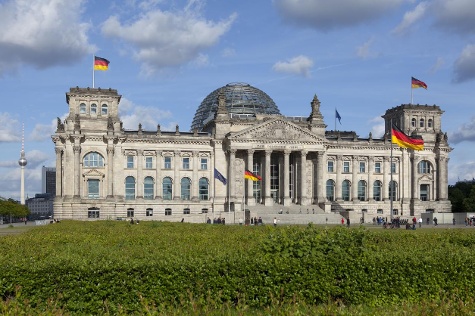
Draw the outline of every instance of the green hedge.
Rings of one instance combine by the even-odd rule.
[[[244,305],[254,308],[266,308],[275,303],[289,303],[297,300],[310,305],[331,302],[353,305],[379,306],[447,297],[470,300],[475,292],[475,283],[471,279],[475,264],[475,230],[465,229],[405,231],[401,230],[348,229],[341,227],[327,228],[312,226],[251,227],[179,223],[145,222],[135,225],[124,222],[82,222],[64,221],[59,223],[33,229],[20,235],[1,237],[0,242],[0,293],[4,301],[12,298],[38,311],[51,310],[51,306],[73,313],[136,313],[142,310],[145,302],[157,307],[199,303],[217,309],[221,304]]]

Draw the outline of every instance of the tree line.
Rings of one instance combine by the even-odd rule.
[[[30,213],[30,212],[26,205],[23,205],[16,201],[10,198],[11,199],[4,200],[0,200],[0,217],[5,217],[10,219],[15,218],[26,218]]]
[[[453,185],[449,185],[448,190],[448,197],[451,202],[452,206],[452,212],[475,212],[475,179],[471,179],[473,180],[460,181]]]

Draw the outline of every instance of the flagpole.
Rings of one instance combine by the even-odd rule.
[[[93,89],[95,85],[94,70],[94,63],[95,57],[93,54],[93,60],[92,75],[92,87]]]
[[[413,91],[414,89],[412,87],[412,79],[411,82],[411,103],[410,103],[412,106],[413,102]]]
[[[335,123],[334,121],[335,127],[335,132],[336,130],[336,119],[337,121],[336,112],[337,114],[336,110],[337,111],[335,107],[335,113],[334,117]]]

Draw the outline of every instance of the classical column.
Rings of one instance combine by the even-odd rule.
[[[354,155],[352,157],[352,189],[351,187],[352,193],[352,201],[357,201],[358,199],[358,177],[357,179],[358,171],[358,156]]]
[[[62,156],[63,150],[60,148],[55,148],[56,158],[56,196],[62,196],[62,190],[63,182],[62,175],[63,177],[62,166],[62,162],[63,154]]]
[[[254,182],[250,180],[245,179],[245,180],[247,187],[246,201],[247,205],[253,206],[256,204],[255,201],[253,194],[253,186]],[[253,172],[253,160],[254,150],[250,149],[248,150],[247,151],[247,168],[249,171]]]
[[[114,147],[112,146],[108,146],[107,149],[107,197],[112,197],[113,195],[113,184],[114,180],[113,171],[113,161]]]
[[[384,157],[383,160],[384,160],[383,165],[383,179],[384,179],[382,187],[383,195],[383,200],[389,200],[389,187],[391,178],[390,177],[391,172],[390,165],[390,157]],[[391,209],[390,214],[392,214],[392,210]]]
[[[234,202],[236,197],[235,192],[235,158],[237,150],[235,149],[230,149],[229,152],[229,164],[228,168],[229,172],[229,177],[228,181],[229,187],[229,200],[230,202]]]
[[[198,194],[199,196],[199,181],[198,177],[199,161],[199,151],[193,151],[192,155],[193,161],[192,182],[192,201],[199,201]]]
[[[325,201],[325,192],[326,188],[324,184],[324,173],[325,175],[324,168],[324,152],[320,151],[318,152],[317,153],[317,177],[316,181],[317,189],[316,187],[317,195],[317,203],[324,203]]]
[[[368,192],[368,199],[371,200],[369,201],[374,200],[374,193],[373,188],[374,181],[373,177],[374,163],[374,157],[368,157],[368,171],[367,169],[368,175],[368,186],[367,184]]]
[[[174,152],[174,173],[173,194],[173,199],[175,200],[179,200],[180,198],[181,185],[180,178],[180,174],[181,152],[177,150],[175,151]]]
[[[137,161],[137,182],[136,180],[137,186],[137,193],[136,198],[140,199],[143,198],[144,183],[143,170],[143,158],[144,160],[143,150],[137,150],[137,157],[136,155]]]
[[[307,151],[303,150],[300,153],[301,157],[300,172],[300,191],[301,189],[300,204],[303,205],[308,205],[307,188],[307,161],[306,159]]]
[[[80,155],[81,147],[78,145],[74,144],[73,148],[74,154],[74,196],[79,198],[80,194],[80,167],[81,169],[80,162]],[[75,142],[76,144],[76,140],[75,138]]]
[[[162,152],[158,150],[157,152],[156,150],[156,165],[155,192],[155,199],[161,200],[163,191],[162,185],[161,172],[163,161]]]
[[[438,200],[444,201],[448,199],[448,166],[449,158],[445,157],[440,157],[439,164],[439,170],[436,170],[438,189],[439,194],[437,195]]]
[[[285,151],[284,149],[284,161],[283,180],[284,184],[283,186],[284,190],[283,199],[283,206],[287,206],[292,204],[291,201],[289,193],[290,173],[290,165],[289,160],[291,151],[286,149]]]
[[[273,205],[273,201],[271,195],[271,188],[270,184],[271,178],[270,180],[271,174],[271,158],[272,150],[266,150],[265,153],[265,173],[264,182],[265,186],[264,203],[266,205],[271,206]]]
[[[335,165],[336,178],[335,189],[335,201],[342,200],[342,173],[342,158],[341,154],[336,156]]]
[[[418,162],[414,156],[415,155],[411,155],[410,159],[411,177],[410,175],[411,189],[411,198],[419,200],[420,196],[418,195],[419,189],[417,186],[417,164]]]

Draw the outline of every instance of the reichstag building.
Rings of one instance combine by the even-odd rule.
[[[56,195],[54,203],[54,216],[59,219],[104,219],[131,218],[146,220],[200,222],[226,215],[227,221],[238,213],[248,219],[260,213],[281,214],[290,217],[304,210],[328,216],[334,214],[370,221],[375,217],[417,216],[425,212],[451,212],[451,205],[448,196],[448,160],[451,149],[441,126],[442,111],[439,106],[403,104],[384,111],[385,133],[382,138],[373,138],[371,133],[362,137],[351,131],[329,131],[320,110],[321,105],[317,96],[309,96],[308,112],[299,117],[288,117],[281,114],[278,107],[266,93],[246,83],[231,83],[217,89],[209,94],[198,107],[190,129],[161,130],[160,124],[155,130],[144,130],[140,124],[135,130],[124,129],[118,110],[121,97],[117,90],[96,88],[72,88],[65,94],[70,113],[64,121],[58,120],[56,133],[52,136],[56,154]],[[425,150],[417,151],[401,148],[391,143],[391,121],[409,136],[423,136]],[[247,170],[262,179],[255,182],[243,177]]]

